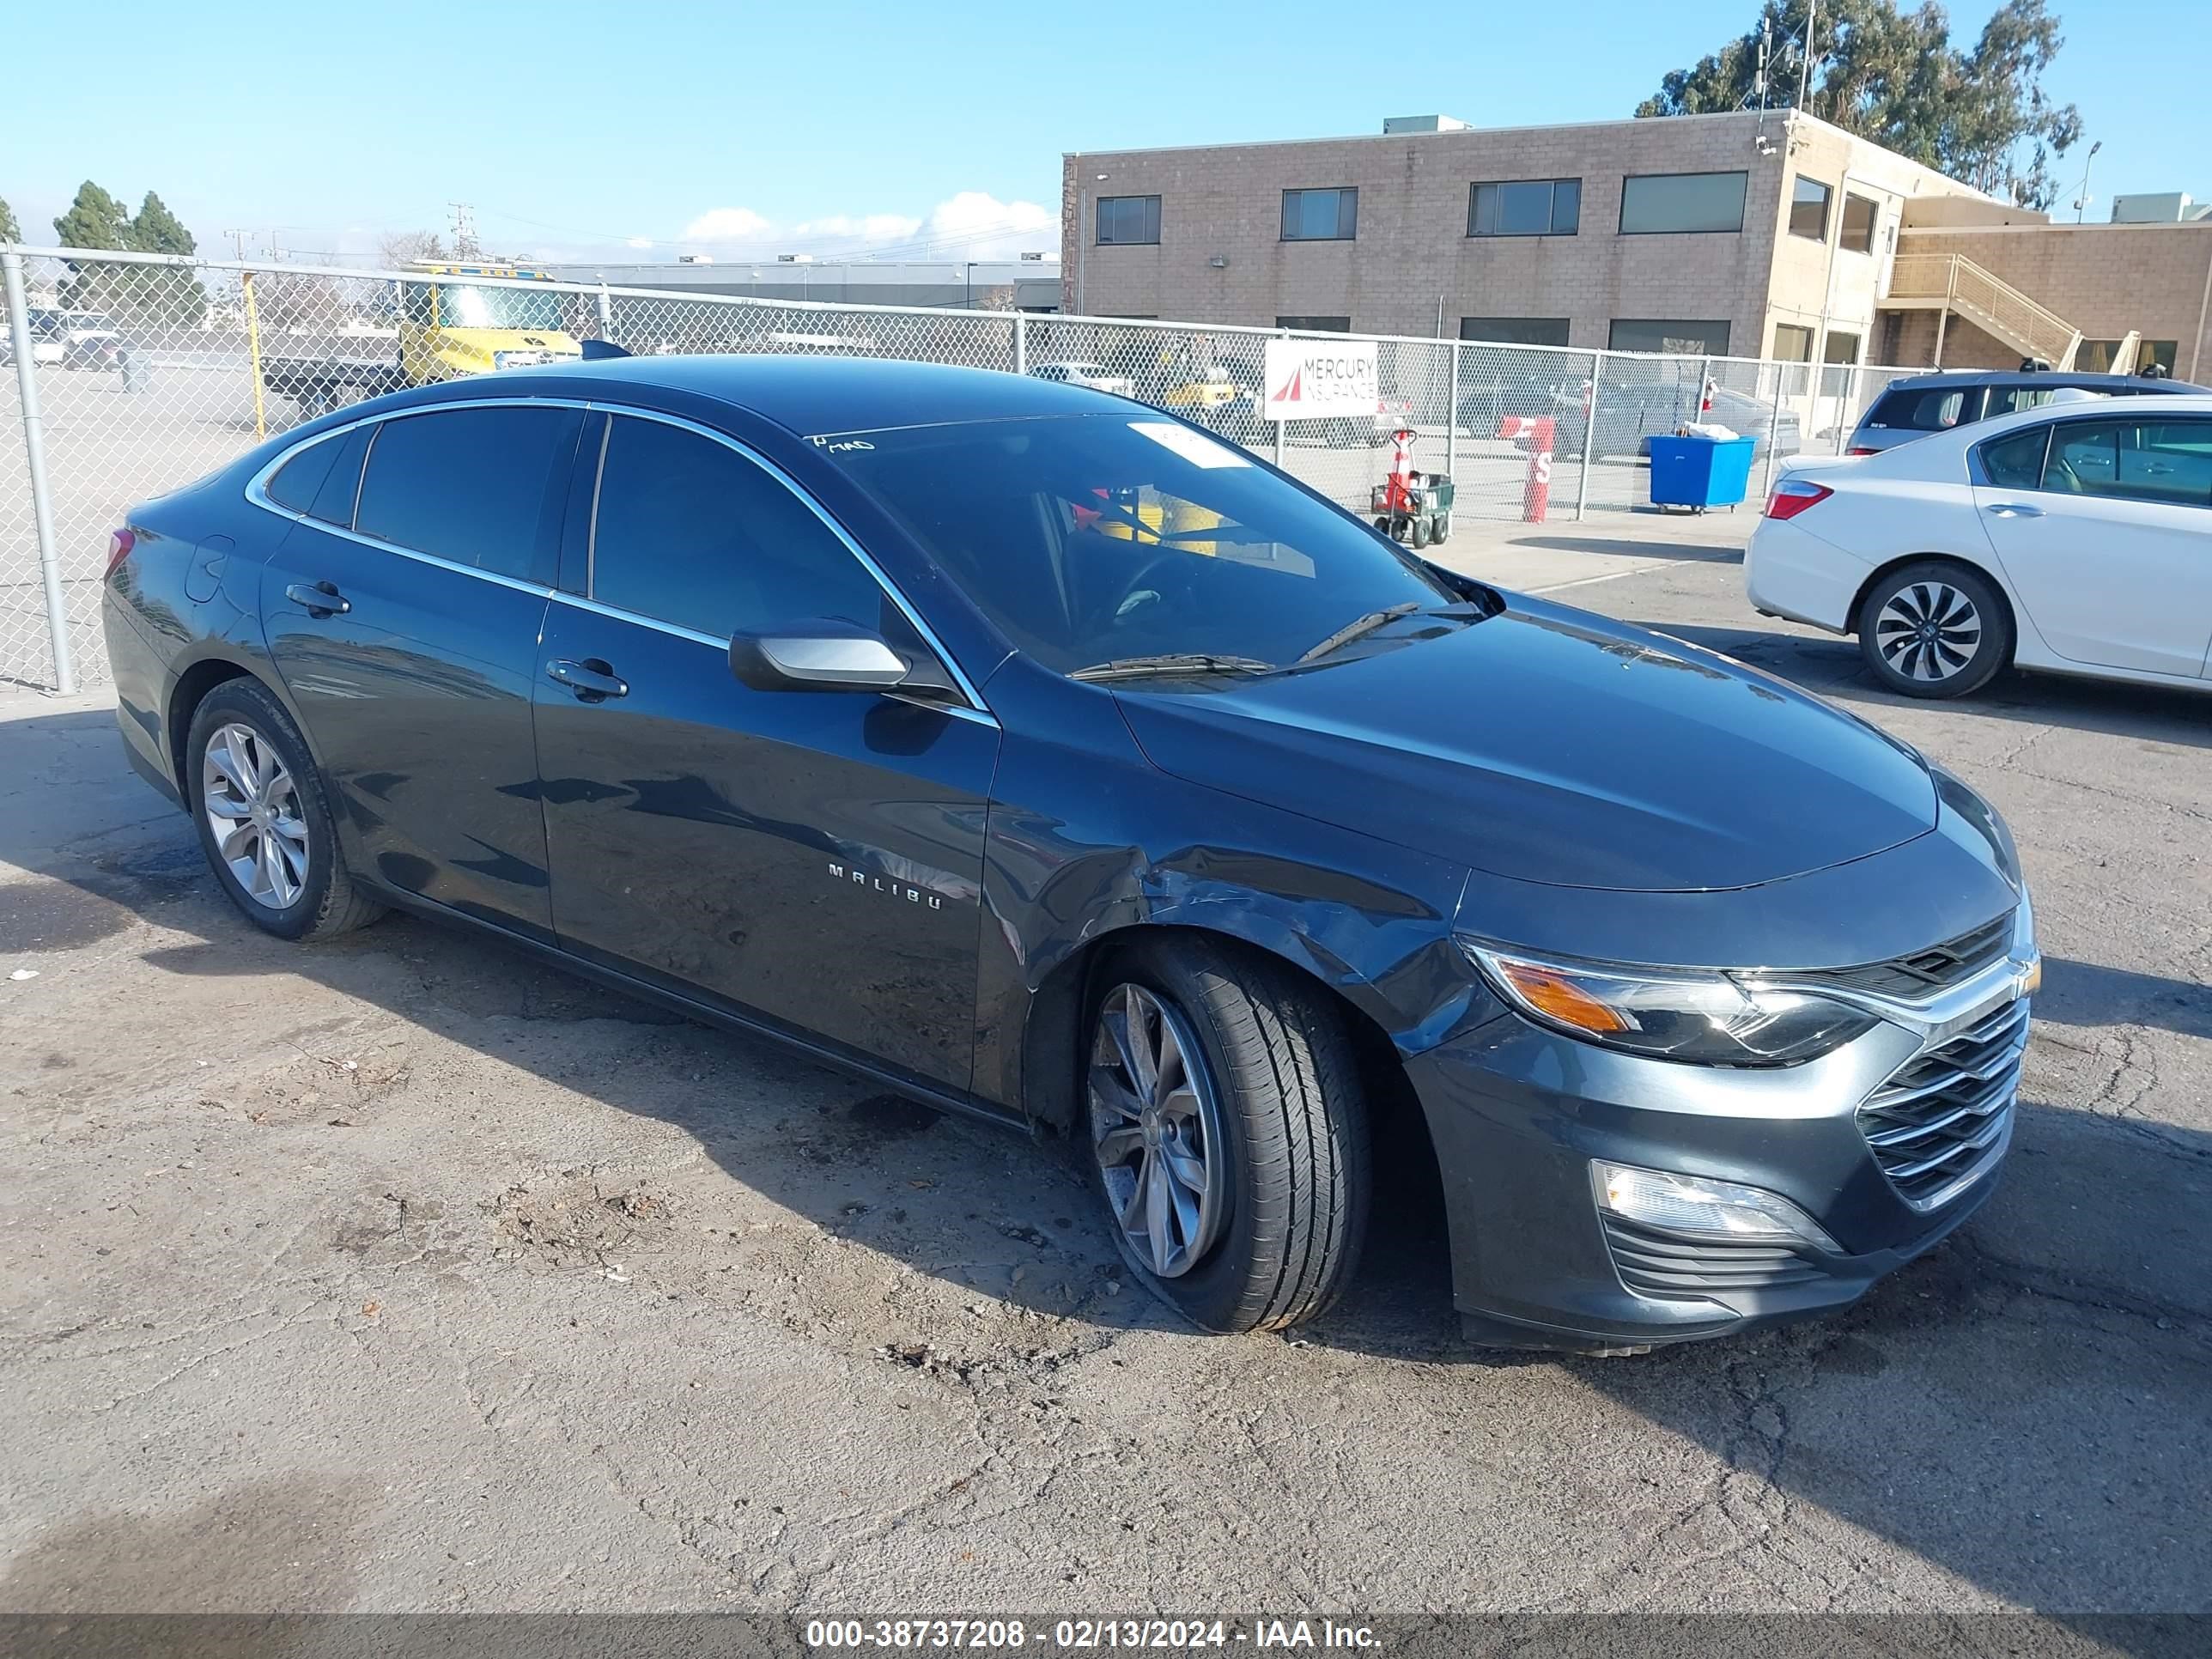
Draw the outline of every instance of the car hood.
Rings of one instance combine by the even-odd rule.
[[[1938,819],[1936,791],[1923,763],[1904,744],[1780,681],[1707,650],[1565,607],[1509,594],[1506,611],[1476,623],[1387,627],[1327,663],[1296,673],[1155,689],[1124,684],[1115,690],[1133,736],[1152,764],[1183,779],[1517,880],[1571,887],[1689,891],[1753,886],[1866,857],[1930,831]]]

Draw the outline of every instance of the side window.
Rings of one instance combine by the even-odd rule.
[[[2044,406],[2049,403],[2058,388],[2054,386],[1995,386],[1989,389],[1986,418]]]
[[[327,477],[343,438],[335,435],[306,447],[279,468],[264,488],[268,497],[279,506],[295,513],[307,513]]]
[[[1869,424],[1880,428],[1923,431],[1944,431],[1975,416],[1968,412],[1968,398],[1978,399],[1978,389],[1936,387],[1915,391],[1903,390],[1887,392],[1869,417]]]
[[[2039,425],[1983,445],[1978,452],[1983,470],[1993,484],[2001,488],[2033,489],[2040,486],[2050,428]]]
[[[811,510],[779,480],[726,446],[685,429],[652,420],[617,416],[609,435],[590,543],[590,595],[602,604],[719,636],[811,618],[835,617],[874,628],[882,625],[884,595],[880,585]]]
[[[507,405],[450,409],[380,422],[369,448],[354,527],[364,535],[494,574],[550,586],[559,520],[581,413],[568,408]]]
[[[2212,422],[2196,421],[2166,421],[2123,425],[2118,454],[2118,492],[2135,500],[2198,507],[2212,506]]]
[[[342,435],[337,442],[335,458],[307,512],[315,520],[347,528],[351,526],[361,483],[362,465],[375,426],[363,424]]]
[[[2120,494],[2118,466],[2120,427],[2117,422],[2073,422],[2056,428],[2045,477],[2045,487],[2062,493],[2110,496]]]

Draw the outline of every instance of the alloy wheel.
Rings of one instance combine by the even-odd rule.
[[[1114,989],[1100,1008],[1087,1084],[1095,1152],[1115,1218],[1136,1259],[1163,1279],[1180,1277],[1197,1265],[1218,1236],[1225,1212],[1225,1150],[1216,1097],[1200,1053],[1179,1014],[1151,991],[1126,982]]]
[[[1883,659],[1902,678],[1936,684],[1954,678],[1970,664],[1981,646],[1984,623],[1974,604],[1960,590],[1942,581],[1919,581],[1902,587],[1891,596],[1877,615],[1875,625],[1876,644]]]
[[[293,777],[270,741],[250,726],[234,721],[218,727],[210,737],[203,754],[200,800],[218,855],[247,896],[264,908],[282,911],[297,902],[304,890],[311,859],[307,826]]]

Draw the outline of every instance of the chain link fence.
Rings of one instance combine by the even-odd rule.
[[[68,688],[106,678],[98,603],[108,536],[135,503],[190,483],[302,420],[401,386],[546,361],[597,338],[639,355],[693,353],[861,356],[962,365],[1097,386],[1174,411],[1244,446],[1357,513],[1390,466],[1393,433],[1411,429],[1416,467],[1454,476],[1459,520],[1564,518],[1644,506],[1648,440],[1703,417],[1757,440],[1756,491],[1764,495],[1778,459],[1803,450],[1837,453],[1863,408],[1899,370],[1392,338],[1376,342],[1381,397],[1374,415],[1277,422],[1265,418],[1265,343],[1285,331],[984,311],[888,308],[611,288],[477,274],[497,266],[362,271],[23,248],[0,251],[12,304],[0,337],[0,687]]]

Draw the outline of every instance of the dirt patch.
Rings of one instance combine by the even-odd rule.
[[[640,1182],[610,1188],[587,1171],[571,1170],[541,1186],[512,1186],[485,1206],[501,1242],[495,1253],[495,1259],[534,1260],[554,1267],[586,1267],[611,1274],[620,1273],[619,1262],[636,1254],[641,1245],[664,1238],[679,1211],[673,1199]]]

